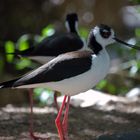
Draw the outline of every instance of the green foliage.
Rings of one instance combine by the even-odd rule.
[[[140,37],[140,28],[136,28],[135,31],[135,33],[136,37]]]
[[[25,50],[29,48],[29,42],[28,44],[29,35],[25,35],[27,34],[23,35],[18,39],[17,43],[18,49],[22,51],[23,50]]]
[[[96,89],[100,90],[106,87],[107,83],[107,80],[104,80],[100,81],[96,87]]]
[[[16,45],[19,51],[20,49],[20,51],[28,49],[30,46],[29,41],[31,38],[31,36],[27,34],[23,35],[18,39],[18,40],[16,44]],[[21,70],[24,69],[31,66],[29,65],[32,65],[31,60],[23,58],[21,60],[20,58],[16,64],[15,63],[15,67],[17,70]]]
[[[21,70],[26,68],[30,66],[31,64],[32,66],[31,60],[24,58],[23,58],[19,60],[18,61],[15,66],[17,70]]]
[[[47,105],[45,104],[49,105],[52,104],[54,100],[54,95],[53,97],[54,93],[52,90],[51,90],[44,88],[35,88],[34,91],[34,98],[39,101],[41,105]]]
[[[42,29],[42,37],[45,37],[53,35],[55,32],[54,26],[51,24],[47,26]]]
[[[79,29],[79,33],[81,37],[86,38],[88,37],[88,34],[89,32],[86,28],[82,27]]]
[[[15,50],[15,46],[14,42],[10,41],[7,41],[5,44],[5,52],[8,53],[13,53]],[[13,55],[6,55],[6,58],[7,62],[12,62],[14,57]]]
[[[115,94],[117,91],[116,87],[114,86],[116,85],[114,85],[108,81],[107,80],[104,80],[100,81],[98,85],[96,87],[97,90],[104,90],[109,93],[111,94]]]

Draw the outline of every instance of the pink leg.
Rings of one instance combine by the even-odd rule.
[[[65,140],[68,140],[68,120],[69,106],[70,100],[70,96],[68,96],[66,107],[66,108],[63,120],[62,124],[64,136]]]
[[[68,124],[68,117],[69,107],[70,97],[65,95],[63,101],[63,102],[60,109],[56,119],[55,121],[59,136],[60,136],[60,140],[68,140],[68,128],[67,130]],[[62,120],[61,122],[62,112],[64,109],[66,101],[67,98],[67,102],[64,114],[63,121]]]
[[[58,113],[57,117],[55,121],[58,132],[60,139],[61,140],[65,140],[64,137],[63,131],[62,124],[61,120],[62,112],[65,106],[65,101],[66,103],[67,96],[65,95],[60,109]]]
[[[29,89],[29,93],[30,103],[30,112],[31,110],[30,115],[30,120],[29,121],[30,127],[29,131],[31,139],[36,140],[43,139],[43,138],[35,136],[33,130],[33,90],[31,89]]]

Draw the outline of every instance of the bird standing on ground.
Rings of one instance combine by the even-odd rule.
[[[100,24],[102,25],[97,26],[93,29],[90,32],[88,39],[88,43],[87,43],[89,50],[71,52],[60,55],[32,72],[22,77],[6,82],[0,84],[0,88],[27,88],[46,87],[50,88],[53,90],[58,91],[65,95],[64,99],[56,119],[55,121],[56,125],[60,138],[60,140],[68,140],[68,117],[70,97],[79,93],[84,92],[92,88],[101,80],[106,76],[109,70],[110,66],[110,59],[108,54],[106,50],[106,46],[110,45],[116,41],[123,44],[127,45],[130,47],[134,47],[135,49],[139,49],[137,46],[131,45],[124,42],[116,38],[115,34],[113,30],[113,29],[106,25]],[[65,108],[63,119],[62,118],[62,112]]]

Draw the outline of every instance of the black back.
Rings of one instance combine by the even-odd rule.
[[[25,56],[59,56],[57,55],[62,54],[64,53],[78,50],[82,48],[84,44],[83,45],[83,41],[80,38],[80,37],[72,33],[68,33],[63,35],[57,36],[55,38],[55,36],[47,38],[42,41],[38,44],[37,45],[37,46],[30,48],[24,51],[20,52],[20,55]]]

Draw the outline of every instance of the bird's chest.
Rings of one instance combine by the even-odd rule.
[[[58,82],[55,82],[55,89],[62,92],[64,94],[70,95],[74,95],[79,93],[84,92],[92,88],[101,80],[106,76],[109,70],[110,61],[109,60],[109,56],[106,54],[101,54],[98,56],[92,56],[92,62],[91,66],[89,70],[81,74],[74,77],[69,78]]]
[[[90,73],[91,77],[91,82],[93,85],[94,87],[100,80],[104,79],[104,77],[108,74],[110,66],[110,60],[108,55],[107,52],[104,52],[102,53],[97,56],[93,56],[92,60],[91,75]]]

